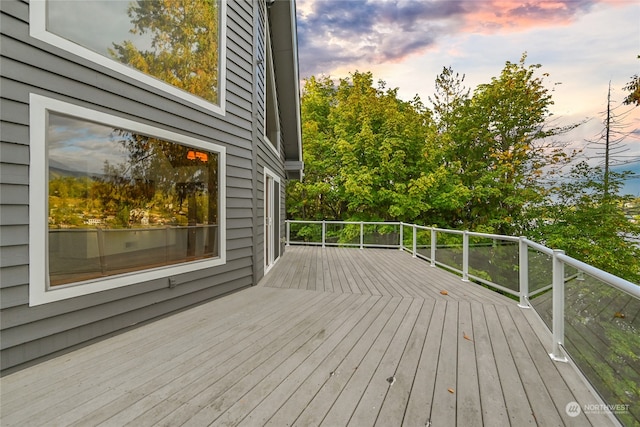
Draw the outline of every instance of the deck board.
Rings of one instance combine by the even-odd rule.
[[[398,425],[400,420],[402,420],[404,415],[404,410],[407,406],[413,384],[427,333],[430,321],[435,305],[435,301],[431,300],[425,300],[419,313],[401,357],[397,368],[394,373],[395,381],[389,388],[383,401],[377,419],[378,425]]]
[[[376,368],[370,381],[348,423],[355,426],[372,425],[376,422],[381,408],[386,397],[391,393],[395,393],[400,386],[397,381],[398,365],[405,351],[409,339],[424,302],[423,300],[413,299],[405,314],[397,331]]]
[[[518,376],[522,382],[531,411],[531,415],[536,421],[542,425],[558,425],[562,424],[559,414],[547,390],[537,369],[526,348],[514,323],[514,320],[507,307],[496,307],[498,317],[504,331],[505,335],[509,337],[509,344],[511,355],[518,371]],[[514,315],[521,315],[517,311]],[[509,393],[508,389],[504,392]]]
[[[4,426],[77,425],[131,426],[218,425],[272,426],[293,425],[361,426],[488,425],[614,425],[606,415],[568,417],[563,408],[573,400],[583,404],[600,403],[573,367],[551,361],[547,354],[551,336],[532,310],[521,310],[515,301],[453,275],[398,250],[376,250],[348,248],[290,247],[258,286],[225,296],[1,377],[0,424]]]
[[[331,405],[332,401],[327,400],[323,401],[322,396],[315,398],[320,394],[328,395],[331,393],[324,386],[330,381],[334,391],[338,388],[335,383],[345,377],[348,370],[342,368],[350,365],[355,361],[355,367],[360,356],[368,347],[370,337],[376,335],[387,317],[395,308],[399,300],[377,298],[374,306],[361,320],[339,347],[335,349],[322,365],[317,368],[300,386],[293,395],[289,396],[288,400],[274,412],[272,417],[267,421],[265,425],[278,426],[289,424],[294,420],[300,420],[300,415],[306,410],[308,418],[312,406],[311,402],[316,398],[314,405],[321,404]],[[315,424],[319,423],[322,419],[318,419]]]
[[[524,386],[526,385],[519,376],[514,357],[509,347],[508,338],[504,332],[497,313],[495,306],[485,306],[485,317],[489,331],[489,335],[493,349],[493,355],[496,361],[496,365],[498,369],[499,381],[511,425],[534,425],[536,422],[529,404]]]
[[[433,404],[434,389],[437,370],[438,366],[439,354],[447,305],[446,301],[439,300],[435,302],[434,310],[431,317],[421,354],[418,367],[416,371],[402,425],[407,426],[422,426],[427,425],[430,421],[431,411]]]
[[[457,400],[457,424],[468,426],[482,426],[481,399],[478,380],[478,372],[475,345],[475,332],[471,316],[471,306],[469,301],[462,301],[458,303],[458,335],[457,333],[458,346],[456,400]]]
[[[433,394],[433,402],[431,412],[430,420],[432,424],[440,426],[456,425],[456,408],[457,398],[456,394],[457,388],[457,356],[458,350],[457,346],[458,324],[457,320],[458,308],[458,304],[454,302],[447,303],[441,341],[439,347],[439,354]]]
[[[473,337],[476,355],[476,363],[478,379],[478,385],[481,402],[482,421],[484,425],[491,426],[496,426],[509,425],[509,419],[503,392],[501,385],[495,358],[493,352],[493,346],[489,334],[488,325],[486,319],[483,305],[474,300],[471,304],[471,308],[473,327]]]

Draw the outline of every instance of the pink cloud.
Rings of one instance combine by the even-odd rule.
[[[573,22],[580,16],[590,10],[597,1],[593,0],[573,1],[575,0],[537,1],[505,0],[490,0],[474,2],[474,7],[463,18],[464,23],[462,30],[466,32],[483,33],[506,32],[520,31],[538,27],[558,26],[567,25]]]
[[[470,33],[488,34],[517,32],[539,27],[566,26],[588,13],[599,3],[622,5],[629,0],[469,0],[465,1],[405,0],[390,1],[374,0],[299,0],[301,12],[298,17],[298,25],[301,71],[303,75],[311,75],[348,64],[357,63],[400,63],[410,57],[436,47],[443,38],[451,34]]]

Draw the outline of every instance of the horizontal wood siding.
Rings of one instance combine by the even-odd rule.
[[[264,224],[264,171],[265,167],[280,178],[280,233],[284,238],[286,213],[285,206],[285,192],[286,180],[284,166],[284,154],[281,149],[279,155],[274,152],[270,142],[265,140],[265,116],[266,94],[266,71],[266,48],[265,31],[261,28],[257,33],[257,55],[258,61],[261,65],[257,67],[257,77],[256,82],[258,87],[257,116],[258,141],[256,145],[258,174],[257,179],[257,212],[260,224]],[[256,237],[257,244],[258,274],[258,280],[264,276],[264,226],[259,226]],[[259,13],[266,20],[260,22],[268,22],[268,12],[263,2],[259,2]],[[284,245],[281,245],[280,254],[284,254]],[[283,147],[282,139],[278,146]],[[284,101],[278,100],[278,105]]]
[[[185,102],[156,88],[152,88],[29,36],[29,4],[16,0],[2,0],[0,4],[2,74],[0,84],[1,94],[0,193],[0,323],[2,330],[1,369],[21,364],[186,307],[254,284],[252,248],[254,244],[253,221],[253,167],[254,145],[252,140],[254,68],[251,61],[253,49],[253,7],[251,1],[235,1],[227,3],[226,110],[222,116]],[[222,266],[188,273],[175,277],[177,285],[170,289],[166,278],[111,290],[29,308],[28,230],[29,194],[29,97],[31,92],[225,146],[227,150],[227,263]]]

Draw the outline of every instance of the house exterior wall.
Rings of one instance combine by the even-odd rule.
[[[174,96],[140,84],[135,80],[31,37],[29,33],[29,3],[16,0],[4,0],[0,2],[1,22],[1,63],[0,221],[0,287],[1,369],[6,369],[86,342],[134,325],[257,283],[263,275],[263,171],[265,166],[282,178],[281,211],[284,213],[284,160],[266,145],[263,137],[264,89],[260,73],[264,71],[255,58],[264,42],[254,25],[263,25],[267,10],[262,1],[241,0],[228,2],[226,12],[226,103],[224,115],[182,101]],[[29,228],[30,154],[29,101],[31,93],[124,118],[226,147],[226,261],[224,265],[184,273],[174,277],[171,286],[167,277],[35,306],[29,306],[29,287],[43,285],[29,282]],[[281,228],[284,232],[284,214]]]
[[[268,81],[267,76],[268,23],[270,22],[269,11],[265,2],[255,2],[257,20],[255,49],[256,61],[256,99],[257,103],[256,136],[256,179],[257,197],[256,206],[259,220],[255,232],[257,244],[255,248],[255,257],[257,261],[255,267],[257,277],[262,277],[264,273],[265,247],[264,224],[265,184],[264,180],[265,170],[280,177],[280,234],[284,238],[285,228],[285,184],[284,155],[282,139],[284,135],[280,133],[280,140],[275,142],[278,147],[275,151],[272,143],[265,138],[266,109],[269,108],[268,101],[266,97]],[[280,243],[280,254],[284,253],[284,244]]]

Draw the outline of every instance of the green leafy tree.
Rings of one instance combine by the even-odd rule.
[[[538,217],[537,226],[530,232],[533,238],[549,247],[561,248],[569,255],[608,272],[636,283],[640,283],[640,248],[628,238],[640,235],[640,224],[632,222],[625,214],[624,205],[633,199],[629,196],[619,195],[626,173],[609,172],[608,191],[605,191],[604,172],[601,167],[591,167],[585,161],[573,166],[568,176],[557,182],[552,194],[535,210]]]
[[[335,152],[333,130],[330,121],[330,114],[335,102],[336,87],[328,77],[321,78],[311,77],[305,83],[301,102],[302,136],[305,146],[303,152],[305,167],[305,173],[304,182],[292,181],[287,187],[288,196],[287,203],[288,214],[293,218],[318,220],[331,218],[335,219],[342,218],[346,210],[346,202],[340,190],[338,175],[340,164]]]
[[[545,85],[544,76],[536,75],[540,65],[525,65],[526,54],[516,63],[507,62],[499,77],[493,77],[490,83],[479,85],[469,100],[458,105],[454,121],[439,138],[450,141],[450,146],[443,145],[448,159],[460,161],[458,172],[470,194],[467,203],[461,211],[460,222],[464,228],[510,234],[519,234],[526,230],[529,220],[526,213],[529,206],[541,200],[544,190],[540,180],[544,173],[549,173],[556,164],[567,161],[567,156],[561,146],[557,146],[554,138],[576,126],[558,127],[550,123],[550,108],[553,102],[550,90]]]
[[[303,138],[306,170],[305,183],[289,185],[289,216],[297,218],[322,219],[391,219],[509,234],[524,232],[530,223],[527,207],[540,201],[545,192],[540,177],[567,157],[552,139],[573,127],[555,127],[550,124],[551,91],[545,86],[544,76],[536,75],[541,65],[526,65],[524,54],[519,63],[507,62],[500,76],[477,88],[472,95],[464,85],[464,77],[445,67],[436,80],[436,93],[429,99],[433,105],[433,113],[416,98],[408,103],[397,98],[397,89],[389,90],[382,82],[374,88],[372,73],[355,73],[335,84],[328,78],[307,80],[302,99]]]
[[[625,85],[623,89],[629,93],[625,98],[623,102],[624,104],[629,105],[635,104],[635,106],[640,106],[640,75],[636,74],[632,76],[630,81]],[[638,59],[640,59],[640,55],[638,55]]]
[[[428,98],[432,105],[434,120],[434,131],[429,133],[424,147],[425,167],[420,177],[411,183],[410,191],[417,199],[422,212],[419,222],[447,227],[462,227],[463,210],[470,201],[471,192],[460,173],[468,157],[458,142],[464,139],[466,130],[462,124],[464,117],[468,112],[470,100],[470,90],[464,86],[464,76],[454,72],[451,67],[445,67],[435,81],[435,93]]]
[[[218,73],[219,53],[218,6],[215,0],[154,0],[132,2],[127,11],[133,26],[130,32],[137,35],[149,35],[151,42],[150,48],[146,49],[136,46],[130,39],[119,44],[114,43],[110,53],[114,58],[128,65],[214,103],[218,102]]]
[[[432,103],[434,119],[439,134],[444,134],[454,126],[462,118],[461,116],[465,110],[464,108],[469,100],[470,90],[464,86],[464,82],[465,76],[453,71],[452,67],[443,67],[442,72],[436,77],[435,86],[435,93],[427,99]]]
[[[296,218],[325,219],[388,220],[402,218],[414,218],[419,212],[408,192],[407,183],[420,176],[424,161],[424,142],[431,122],[430,115],[418,98],[408,102],[399,100],[396,89],[387,89],[382,81],[374,88],[372,73],[356,73],[348,79],[343,79],[336,85],[328,78],[321,79],[311,78],[306,82],[302,99],[302,113],[305,165],[305,179],[303,183],[295,183],[289,186],[289,215]]]

